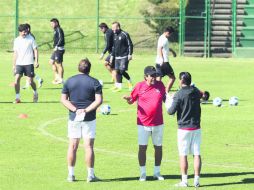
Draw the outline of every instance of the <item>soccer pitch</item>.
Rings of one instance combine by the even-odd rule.
[[[69,189],[76,190],[84,189],[97,190],[132,190],[139,189],[154,190],[175,189],[174,184],[180,181],[180,176],[176,138],[177,127],[176,118],[168,115],[164,112],[165,127],[163,145],[163,158],[161,168],[161,174],[165,177],[165,181],[156,181],[152,180],[154,162],[153,155],[153,148],[150,139],[147,155],[147,168],[148,182],[138,182],[139,172],[137,153],[136,106],[127,104],[121,97],[128,93],[126,80],[124,83],[124,90],[119,93],[113,93],[110,89],[112,85],[110,76],[99,59],[99,54],[71,54],[67,51],[64,57],[65,79],[77,73],[77,64],[81,58],[88,57],[92,63],[91,75],[104,81],[103,91],[104,103],[110,105],[112,110],[110,115],[101,115],[98,111],[97,118],[97,130],[95,144],[95,174],[103,181],[94,183],[86,183],[86,167],[84,161],[84,150],[81,144],[79,148],[75,172],[77,183],[67,183],[67,166],[66,157],[68,144],[67,133],[67,123],[68,111],[60,104],[61,85],[55,85],[51,84],[53,77],[50,65],[48,64],[49,54],[39,54],[40,68],[35,71],[44,79],[43,87],[39,91],[39,103],[32,103],[32,89],[21,90],[21,104],[13,104],[15,97],[14,88],[8,85],[14,81],[12,73],[12,54],[1,53],[0,67],[1,71],[0,90],[1,119],[0,124],[0,190],[54,190],[58,189],[65,190]],[[253,162],[254,154],[254,119],[252,115],[254,110],[254,89],[252,72],[254,68],[253,60],[243,59],[220,59],[170,58],[177,77],[180,71],[188,71],[192,74],[193,82],[202,90],[208,90],[211,95],[210,100],[216,97],[220,97],[224,100],[222,107],[215,107],[210,103],[202,105],[202,143],[201,150],[203,165],[199,189],[214,189],[219,190],[230,189],[254,189],[254,166]],[[155,54],[144,54],[142,55],[134,55],[129,67],[129,72],[134,83],[143,80],[143,70],[145,66],[154,64]],[[189,155],[189,185],[193,188],[193,159]],[[232,96],[239,96],[239,106],[230,107],[227,100]],[[18,119],[20,113],[28,114],[28,119]],[[173,86],[173,91],[178,90],[178,78]],[[21,84],[25,82],[24,77]]]

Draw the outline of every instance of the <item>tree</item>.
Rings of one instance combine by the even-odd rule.
[[[169,27],[167,26],[172,26],[175,30],[176,31],[174,36],[177,38],[178,28],[179,18],[178,20],[179,12],[179,0],[146,0],[149,2],[149,6],[145,9],[147,10],[142,10],[140,11],[143,16],[144,16],[145,20],[144,22],[153,30],[153,32],[160,34],[163,33],[164,28]]]

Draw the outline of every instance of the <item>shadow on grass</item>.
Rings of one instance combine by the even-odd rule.
[[[60,103],[60,101],[38,101],[37,103],[31,102],[33,101],[29,102],[25,102],[27,101],[23,102],[23,101],[20,103],[16,104],[10,101],[11,102],[6,101],[4,102],[0,102],[0,104],[11,104],[15,105],[24,104],[43,104],[56,103]]]

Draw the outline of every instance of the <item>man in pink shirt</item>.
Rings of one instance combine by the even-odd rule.
[[[162,106],[162,102],[164,101],[166,93],[164,84],[160,81],[156,81],[156,71],[155,67],[151,66],[147,66],[144,70],[144,81],[138,83],[133,90],[129,96],[122,97],[128,102],[126,103],[132,104],[137,100],[137,117],[138,137],[139,149],[138,156],[140,168],[140,181],[146,181],[146,153],[149,136],[151,135],[154,146],[155,151],[155,155],[154,178],[158,180],[164,180],[160,173],[160,168],[162,157],[162,141],[164,124],[163,123]]]

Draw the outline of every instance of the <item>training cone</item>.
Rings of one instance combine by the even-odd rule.
[[[14,81],[13,83],[12,81],[9,85],[10,87],[14,87],[15,85]]]
[[[21,119],[25,119],[29,117],[28,116],[27,114],[19,114],[19,116],[17,116]]]

